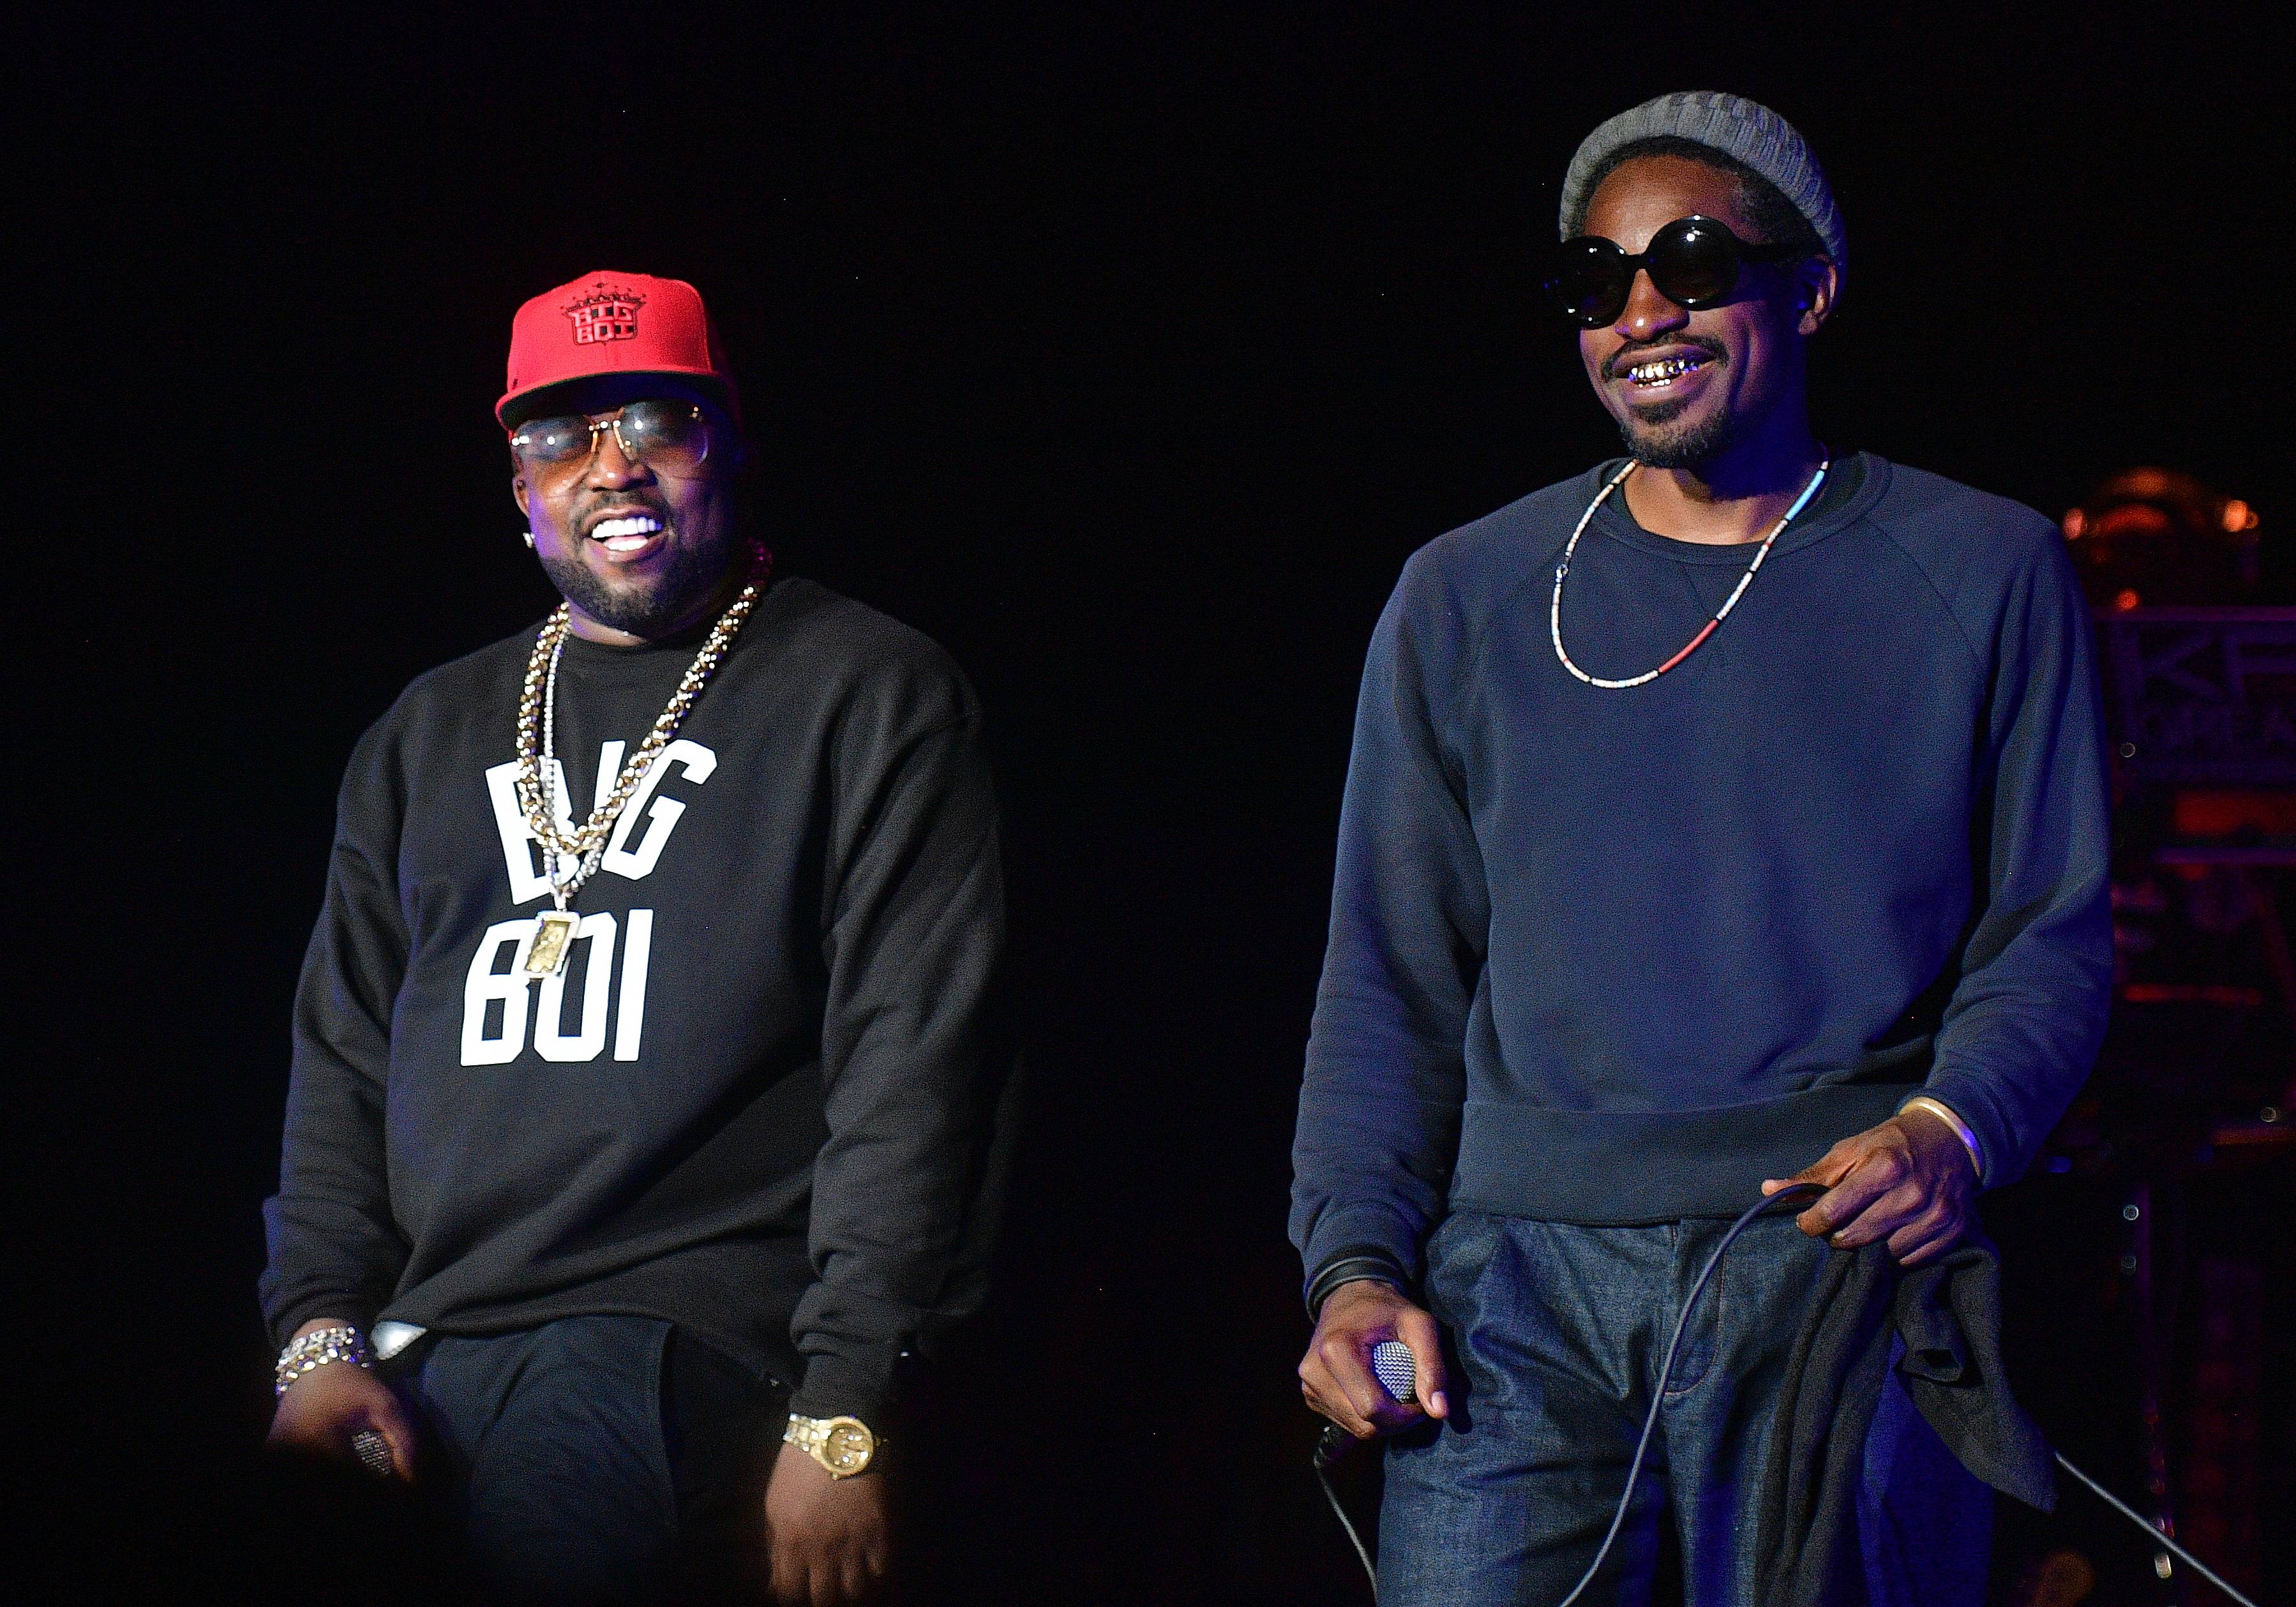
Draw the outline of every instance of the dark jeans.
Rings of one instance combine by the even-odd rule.
[[[1699,1220],[1636,1227],[1582,1227],[1460,1211],[1444,1222],[1429,1243],[1428,1301],[1444,1332],[1454,1416],[1390,1444],[1380,1533],[1379,1598],[1384,1607],[1556,1607],[1590,1563],[1615,1510],[1684,1298],[1729,1225]],[[1757,1219],[1734,1244],[1693,1314],[1628,1520],[1600,1578],[1579,1602],[1606,1607],[1652,1601],[1669,1516],[1687,1602],[1694,1607],[1737,1607],[1752,1601],[1752,1511],[1773,1400],[1827,1250],[1782,1215]],[[1859,1538],[1874,1607],[1972,1607],[1982,1601],[1989,1548],[1991,1492],[1965,1472],[1914,1407],[1893,1372],[1869,1437],[1859,1505]]]
[[[762,1491],[786,1406],[778,1386],[659,1320],[623,1316],[584,1316],[496,1336],[433,1335],[398,1380],[428,1432],[433,1474],[442,1474],[472,1554],[495,1598],[587,1602],[704,1598],[734,1589],[759,1556]]]

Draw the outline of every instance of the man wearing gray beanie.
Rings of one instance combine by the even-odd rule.
[[[1867,453],[1833,454],[1809,416],[1806,352],[1840,304],[1849,252],[1833,190],[1801,135],[1772,111],[1733,95],[1665,95],[1603,123],[1570,161],[1543,299],[1576,332],[1587,379],[1622,433],[1624,455],[1441,537],[1410,559],[1371,642],[1344,799],[1330,934],[1300,1104],[1292,1222],[1317,1331],[1300,1370],[1308,1403],[1357,1437],[1390,1436],[1378,1569],[1382,1603],[1520,1603],[1647,1601],[1670,1531],[1692,1603],[1866,1601],[1939,1607],[1983,1600],[1991,1503],[1879,1361],[1841,1391],[1843,1420],[1869,1423],[1840,1466],[1802,1468],[1772,1431],[1810,1398],[1813,1332],[1849,1267],[1886,1293],[1898,1270],[1964,1264],[1977,1193],[2021,1173],[2086,1076],[2103,1032],[2111,972],[2101,725],[2085,608],[2054,525],[2029,509]],[[1833,1573],[1781,1569],[1773,1488],[1831,1477]],[[1398,1400],[1367,1365],[1384,1340],[1410,1349],[1414,1400]],[[1812,1185],[1747,1225],[1692,1301],[1734,1218],[1792,1183]]]

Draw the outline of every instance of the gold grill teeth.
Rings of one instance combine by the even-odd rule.
[[[1650,384],[1681,375],[1702,365],[1703,359],[1674,358],[1665,360],[1656,365],[1636,365],[1628,369],[1630,381],[1639,384]]]

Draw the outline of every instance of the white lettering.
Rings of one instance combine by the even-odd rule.
[[[623,948],[622,969],[615,1037],[614,1059],[631,1062],[638,1058],[643,1030],[654,911],[640,908],[629,910]]]
[[[653,871],[687,805],[677,799],[653,796],[674,764],[694,784],[705,783],[718,765],[714,750],[687,739],[673,741],[648,768],[618,820],[600,867],[629,880],[642,879]],[[512,761],[487,769],[485,775],[515,906],[546,897],[550,891],[541,851],[519,807],[516,790],[518,765]],[[603,806],[621,769],[627,744],[618,740],[603,742],[594,790],[593,809]],[[554,759],[551,796],[556,824],[570,835],[575,828],[563,764]],[[634,849],[628,844],[642,817],[647,829]],[[561,875],[570,875],[576,866],[570,857],[561,857]]]
[[[532,981],[523,970],[535,930],[531,917],[495,924],[481,935],[466,975],[461,1056],[463,1066],[509,1064],[525,1052],[531,1009],[534,1051],[545,1060],[561,1063],[593,1061],[604,1052],[611,1000],[614,1059],[630,1062],[639,1059],[644,1027],[654,911],[627,911],[627,939],[621,939],[614,916],[601,912],[580,917],[565,966],[529,998]],[[633,790],[599,865],[627,880],[641,880],[653,872],[688,803],[656,793],[675,767],[692,784],[705,783],[718,766],[714,750],[681,738],[668,744]],[[487,768],[484,775],[514,906],[550,897],[545,855],[518,805],[516,761]],[[594,787],[593,810],[605,804],[619,775],[627,745],[619,740],[603,742]],[[551,793],[555,823],[569,836],[575,830],[564,765],[554,759]],[[582,947],[578,1021],[570,1032],[564,1024],[565,995],[575,964],[572,945]],[[570,876],[578,865],[562,855],[559,873]],[[630,846],[642,817],[644,834]]]
[[[718,759],[712,750],[683,738],[670,742],[648,770],[621,815],[602,863],[603,868],[631,880],[642,879],[654,870],[672,831],[688,806],[679,800],[665,797],[646,805],[673,764],[683,769],[686,778],[697,785],[706,782],[717,767]],[[645,811],[648,829],[635,851],[627,847],[642,808]]]
[[[507,1063],[517,1059],[524,1047],[529,1004],[529,980],[522,967],[536,926],[530,917],[492,925],[480,938],[466,977],[465,1012],[462,1032],[461,1063],[466,1066]],[[503,1009],[498,1032],[489,1036],[486,1026],[491,1005],[497,1002]],[[495,968],[504,947],[512,951],[509,969],[504,972]]]
[[[543,855],[520,808],[516,793],[517,763],[512,761],[487,769],[485,777],[505,859],[513,906],[549,896],[550,884],[543,867]],[[551,793],[555,821],[562,832],[570,834],[574,829],[562,765],[554,760],[554,783]],[[561,856],[561,875],[570,875],[574,868],[571,861]]]

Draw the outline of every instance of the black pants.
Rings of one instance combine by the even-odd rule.
[[[428,1432],[434,1454],[430,1475],[445,1488],[492,1596],[588,1602],[711,1599],[763,1578],[762,1495],[786,1412],[786,1390],[659,1319],[587,1315],[496,1336],[431,1335],[398,1380]]]

